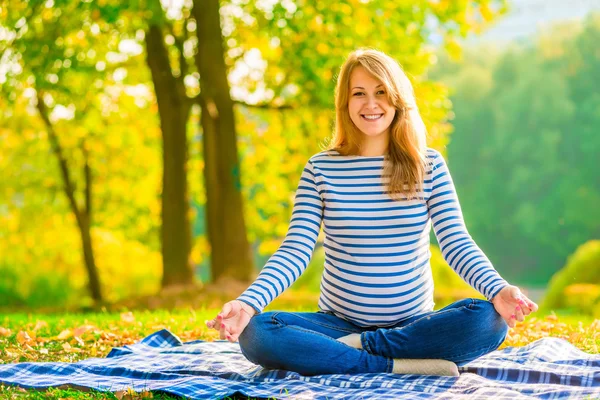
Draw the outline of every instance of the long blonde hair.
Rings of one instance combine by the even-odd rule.
[[[389,162],[385,163],[383,175],[390,177],[386,190],[393,198],[400,199],[403,194],[407,199],[416,198],[422,188],[426,164],[426,129],[418,110],[412,85],[399,64],[385,53],[371,49],[359,49],[352,52],[341,67],[335,92],[336,124],[335,132],[328,146],[328,150],[334,150],[343,155],[360,155],[361,139],[363,135],[352,121],[348,109],[351,72],[359,65],[384,84],[389,101],[397,111],[390,127],[390,138],[386,158]]]

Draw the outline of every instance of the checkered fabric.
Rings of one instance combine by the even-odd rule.
[[[524,347],[507,348],[490,353],[459,368],[461,377],[439,377],[433,376],[381,374],[303,376],[296,373],[280,370],[266,370],[247,361],[241,353],[237,343],[195,341],[184,343],[167,330],[161,330],[133,345],[114,348],[106,358],[91,358],[75,363],[32,363],[0,364],[0,383],[28,388],[44,388],[66,385],[114,392],[130,388],[138,392],[150,390],[199,399],[217,399],[238,393],[254,398],[311,399],[512,399],[533,398],[538,399],[600,399],[600,355],[582,352],[566,341],[558,338],[543,338]]]

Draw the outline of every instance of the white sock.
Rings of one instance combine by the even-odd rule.
[[[393,373],[400,374],[436,375],[441,376],[459,376],[458,368],[454,362],[441,359],[393,359]],[[337,339],[337,340],[347,345],[357,349],[362,349],[361,336],[360,334],[351,334]]]
[[[426,375],[449,376],[459,376],[458,368],[454,362],[441,359],[393,359],[393,373],[400,374],[413,374]]]
[[[362,349],[361,336],[360,334],[349,334],[351,335],[344,336],[340,338],[336,339],[337,340],[348,345],[357,349]]]

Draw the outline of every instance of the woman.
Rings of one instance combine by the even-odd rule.
[[[339,74],[336,91],[336,132],[328,150],[315,155],[308,160],[298,185],[292,217],[286,238],[278,250],[268,261],[254,283],[235,300],[225,304],[219,314],[206,326],[218,330],[222,339],[239,342],[243,354],[251,361],[267,368],[292,370],[305,375],[390,372],[456,376],[460,365],[498,348],[505,339],[508,329],[538,307],[515,287],[508,284],[497,272],[467,232],[449,171],[440,153],[425,146],[425,128],[416,105],[412,85],[396,61],[379,51],[360,49],[350,54]],[[295,281],[309,264],[322,222],[324,227],[326,259],[318,313],[262,312],[265,307]],[[433,283],[430,264],[429,237],[431,222],[446,261],[460,276],[489,300],[464,299],[434,312]]]

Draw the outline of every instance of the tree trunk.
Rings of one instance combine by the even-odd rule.
[[[46,126],[52,149],[57,158],[64,186],[64,192],[68,199],[70,207],[76,218],[82,243],[84,261],[88,277],[88,287],[91,295],[94,302],[102,302],[102,296],[99,276],[94,257],[92,240],[90,232],[91,220],[91,190],[92,186],[91,171],[89,166],[87,152],[84,145],[82,146],[85,162],[84,170],[85,182],[85,208],[82,209],[77,203],[75,196],[75,187],[72,181],[68,164],[58,137],[48,116],[48,111],[43,101],[42,94],[38,92],[37,108]]]
[[[150,69],[157,99],[163,142],[163,178],[162,182],[161,237],[163,264],[162,288],[173,285],[188,285],[194,282],[193,266],[190,259],[191,247],[191,228],[189,218],[189,207],[187,181],[187,162],[188,156],[186,130],[191,104],[187,97],[180,81],[173,77],[161,29],[156,25],[151,25],[146,33],[145,39],[147,48],[147,63]]]
[[[201,119],[204,141],[204,173],[207,196],[206,214],[208,238],[211,248],[211,271],[213,281],[226,277],[249,281],[253,274],[253,264],[250,247],[246,235],[240,179],[240,167],[238,157],[234,113],[224,56],[224,50],[221,30],[218,0],[194,0],[193,14],[197,22],[198,50],[195,60],[200,77],[202,115]]]

